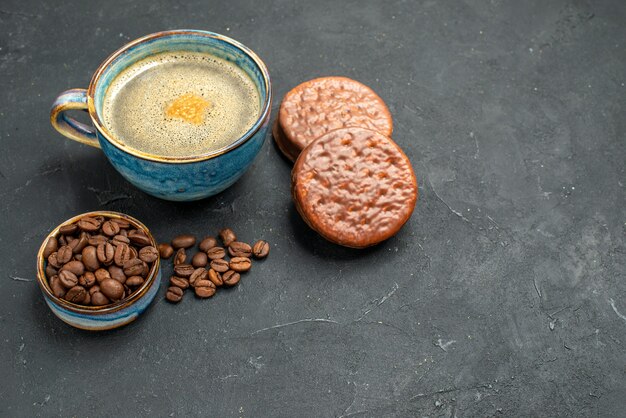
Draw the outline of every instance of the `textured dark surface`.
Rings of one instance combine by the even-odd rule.
[[[218,416],[222,417],[297,416],[458,416],[623,416],[626,409],[626,217],[625,181],[626,5],[623,1],[309,2],[170,2],[165,1],[40,3],[3,0],[0,9],[0,199],[2,203],[0,296],[0,416]],[[299,82],[322,75],[346,75],[368,84],[387,102],[394,117],[394,137],[412,160],[422,192],[412,219],[395,239],[361,252],[332,246],[307,228],[295,211],[289,195],[289,166],[269,140],[249,172],[237,184],[217,197],[191,204],[172,204],[146,196],[124,181],[97,150],[64,139],[50,128],[47,112],[56,94],[70,87],[85,87],[101,59],[127,41],[153,31],[182,27],[208,29],[230,35],[254,49],[269,64],[277,99]],[[262,237],[273,243],[270,258],[255,265],[238,286],[205,302],[189,296],[177,307],[160,300],[136,323],[115,332],[92,334],[75,330],[57,320],[45,305],[34,280],[35,253],[47,231],[69,216],[98,208],[124,211],[144,221],[161,240],[180,232],[208,233],[230,224],[245,241]]]

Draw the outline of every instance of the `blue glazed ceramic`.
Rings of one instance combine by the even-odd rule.
[[[182,201],[197,200],[213,195],[229,187],[246,171],[261,148],[266,136],[270,115],[272,96],[269,74],[265,65],[255,53],[235,40],[212,32],[192,30],[175,30],[148,35],[124,46],[103,62],[95,73],[87,89],[72,89],[59,94],[52,107],[50,118],[52,124],[59,132],[67,137],[95,147],[101,148],[114,167],[130,182],[147,193],[166,200]],[[149,154],[128,148],[108,131],[102,122],[102,111],[104,95],[112,80],[123,70],[135,62],[155,53],[180,50],[209,53],[235,63],[247,73],[255,83],[261,100],[261,113],[257,121],[245,135],[220,150],[190,158],[163,157]],[[69,110],[87,110],[94,127],[81,123],[66,115]]]
[[[53,230],[45,239],[38,253],[37,264],[37,280],[47,304],[54,314],[63,321],[72,326],[82,329],[96,331],[114,329],[125,325],[135,320],[147,308],[157,295],[161,283],[160,258],[155,261],[143,284],[129,298],[103,306],[86,306],[75,304],[55,296],[50,287],[45,272],[47,262],[43,256],[45,245],[50,237],[59,235],[59,230],[62,226],[74,223],[86,216],[102,216],[109,219],[114,218],[123,219],[129,222],[134,228],[144,231],[150,239],[152,245],[156,248],[157,244],[147,227],[137,220],[127,215],[121,213],[104,211],[98,211],[78,215],[66,221]]]

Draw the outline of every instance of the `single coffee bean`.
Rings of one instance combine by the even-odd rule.
[[[198,280],[194,287],[194,291],[196,296],[202,298],[207,298],[213,296],[216,292],[216,288],[214,284],[209,280]]]
[[[60,235],[58,238],[58,246],[59,248],[63,246],[68,244],[68,241],[64,235]]]
[[[65,245],[65,246],[60,247],[58,251],[57,252],[57,259],[59,263],[64,264],[70,261],[73,255],[73,251],[69,245]]]
[[[159,254],[160,252],[160,257],[164,259],[168,259],[172,256],[174,251],[172,247],[169,244],[165,243],[160,243],[158,246]]]
[[[208,279],[212,282],[217,286],[222,286],[223,282],[221,273],[214,271],[216,270],[210,269],[208,272]]]
[[[142,261],[142,271],[140,275],[141,276],[145,278],[148,274],[150,270],[150,266],[144,261]]]
[[[65,288],[69,289],[77,285],[78,283],[78,279],[76,275],[70,271],[68,270],[61,270],[58,275],[59,279],[61,283]]]
[[[90,245],[84,248],[82,252],[82,258],[81,260],[87,270],[92,271],[92,272],[96,270],[100,267],[100,263],[98,259],[96,247]]]
[[[139,250],[138,255],[139,259],[147,263],[151,263],[155,261],[159,258],[159,253],[155,247],[151,246],[145,246]]]
[[[70,242],[68,245],[72,250],[74,254],[78,254],[82,252],[82,251],[88,244],[88,239],[89,235],[87,233],[83,232],[84,233],[81,233],[80,237]]]
[[[223,259],[226,255],[224,248],[220,247],[212,247],[207,251],[207,255],[209,259],[213,260],[218,259]]]
[[[110,300],[115,301],[122,299],[124,295],[125,290],[123,284],[116,280],[112,279],[105,279],[99,285],[102,293]]]
[[[166,298],[169,302],[176,303],[180,302],[182,300],[183,296],[183,291],[181,288],[174,286],[170,286],[172,287],[169,287],[166,294]]]
[[[200,242],[199,247],[200,251],[204,252],[206,253],[209,249],[214,247],[217,246],[217,241],[214,237],[210,236],[209,236],[207,237],[206,237]]]
[[[110,303],[109,299],[100,291],[98,291],[91,294],[91,301],[92,305],[97,306],[101,306],[106,305]]]
[[[101,223],[100,219],[93,217],[84,217],[78,221],[77,224],[78,228],[86,232],[95,232],[100,229]]]
[[[84,305],[90,305],[91,303],[91,296],[88,291],[86,291],[85,298],[82,303]]]
[[[189,278],[193,273],[195,269],[192,265],[186,264],[180,264],[175,266],[174,267],[174,271],[178,277]]]
[[[78,261],[82,261],[82,254],[75,254],[74,256],[74,260]]]
[[[126,276],[122,268],[114,265],[110,266],[109,266],[108,270],[110,275],[112,279],[116,280],[123,284],[126,280]]]
[[[97,246],[96,254],[99,262],[107,266],[113,263],[115,254],[115,247],[111,243],[107,242],[106,243],[102,243]]]
[[[241,277],[239,273],[232,270],[229,270],[222,275],[223,283],[229,286],[233,286],[237,284],[240,280],[240,276]]]
[[[113,237],[110,242],[115,246],[122,244],[130,245],[130,240],[125,236],[120,234]]]
[[[126,229],[121,229],[119,235],[124,237],[128,237],[128,230]]]
[[[121,242],[116,248],[114,258],[114,263],[118,266],[123,266],[123,264],[131,259],[131,255],[132,253],[129,246]]]
[[[88,289],[88,291],[92,297],[95,292],[100,292],[100,288],[99,285],[96,284]]]
[[[222,273],[226,272],[229,268],[229,263],[227,260],[221,259],[215,259],[210,262],[210,267],[217,272]]]
[[[58,242],[56,238],[57,237],[52,236],[50,237],[49,237],[44,248],[43,255],[44,258],[48,258],[52,253],[57,251],[58,247]]]
[[[79,279],[78,284],[86,288],[90,288],[95,285],[96,281],[95,273],[91,272],[85,272],[84,274],[79,277]]]
[[[233,257],[250,257],[252,253],[252,249],[250,245],[246,243],[237,241],[233,241],[228,247],[229,254]]]
[[[198,252],[192,257],[192,261],[191,262],[193,266],[197,268],[200,267],[206,267],[208,260],[206,253],[202,252]]]
[[[63,235],[72,235],[78,230],[78,226],[75,224],[71,224],[69,225],[65,225],[60,227],[59,229],[59,233]]]
[[[120,228],[121,229],[126,229],[130,228],[131,225],[130,222],[124,219],[117,218],[113,218],[109,221],[116,223]]]
[[[251,261],[249,258],[245,257],[233,257],[230,261],[230,269],[240,273],[243,272],[250,270],[251,266]]]
[[[184,248],[181,248],[176,251],[176,256],[175,254],[174,259],[173,263],[175,267],[177,265],[184,264],[185,263],[187,258],[186,253]]]
[[[127,261],[123,264],[124,273],[127,277],[130,276],[141,275],[143,271],[142,259],[134,258]]]
[[[94,274],[98,283],[101,283],[103,280],[111,278],[111,276],[108,270],[103,268],[100,268],[94,272]]]
[[[129,245],[129,247],[131,254],[130,258],[132,259],[134,258],[138,258],[139,253],[135,247],[131,245]]]
[[[122,299],[129,297],[133,292],[126,284],[123,284],[124,290],[124,295]]]
[[[102,231],[105,235],[113,237],[114,236],[119,234],[121,228],[120,227],[118,223],[111,221],[113,220],[107,220],[109,221],[105,221],[102,225]]]
[[[93,217],[95,219],[101,224],[106,220],[104,216],[100,215],[97,215]]]
[[[264,258],[268,256],[270,250],[270,246],[269,243],[263,240],[258,240],[254,245],[252,249],[253,254],[255,258],[260,259]]]
[[[52,276],[49,282],[50,288],[54,296],[58,298],[62,298],[64,297],[66,293],[66,289],[65,288],[61,283],[58,276]]]
[[[58,260],[58,252],[53,252],[48,258],[48,264],[57,269],[61,267],[62,263]]]
[[[58,270],[53,267],[49,264],[46,266],[45,273],[47,277],[51,277],[57,275],[58,271]]]
[[[70,302],[78,304],[83,304],[88,296],[88,293],[84,287],[80,286],[74,286],[68,290],[64,297],[64,299]]]
[[[175,276],[171,276],[170,279],[170,285],[178,287],[182,289],[187,289],[190,285],[188,279],[183,278]]]
[[[100,244],[108,242],[108,238],[106,236],[102,235],[93,235],[89,237],[88,241],[89,245],[95,246],[96,247]]]
[[[189,283],[191,286],[195,286],[195,283],[200,280],[206,280],[208,276],[208,271],[204,268],[196,268],[189,278]]]
[[[126,280],[125,285],[129,286],[130,287],[137,287],[143,284],[145,282],[144,281],[143,277],[139,276],[131,276]]]
[[[128,233],[128,237],[132,243],[141,247],[151,245],[151,241],[148,237],[143,231],[137,230],[130,230]]]
[[[196,244],[196,237],[190,234],[184,234],[176,237],[172,240],[171,245],[175,248],[189,248]]]
[[[234,232],[229,228],[223,228],[219,233],[219,235],[223,242],[225,246],[229,246],[232,242],[236,241],[237,238]]]
[[[60,271],[62,271],[66,270],[72,272],[74,275],[79,276],[83,274],[85,270],[85,268],[84,264],[80,261],[72,260],[67,263],[62,267]]]

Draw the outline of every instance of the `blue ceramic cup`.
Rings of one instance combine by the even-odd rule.
[[[255,53],[235,40],[212,32],[193,30],[174,30],[152,34],[131,42],[115,52],[100,65],[91,80],[88,89],[72,89],[59,94],[52,107],[50,117],[52,126],[66,137],[101,149],[114,167],[132,184],[149,194],[166,200],[181,201],[197,200],[216,194],[233,184],[248,168],[264,143],[270,117],[272,94],[269,74],[265,65]],[[134,63],[150,55],[171,51],[188,51],[208,53],[233,62],[247,73],[254,82],[259,93],[261,113],[256,122],[243,136],[221,149],[187,158],[157,156],[132,149],[113,136],[102,122],[104,96],[112,80],[122,71]],[[88,111],[93,127],[77,121],[66,113],[70,110]]]

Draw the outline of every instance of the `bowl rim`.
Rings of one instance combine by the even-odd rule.
[[[239,147],[255,136],[262,128],[270,116],[273,98],[272,86],[269,71],[266,65],[256,53],[241,43],[229,37],[211,31],[190,29],[177,29],[152,33],[136,39],[124,45],[115,51],[101,63],[93,75],[87,89],[87,105],[89,115],[97,131],[111,145],[126,153],[145,160],[163,163],[178,164],[193,163],[208,160],[227,153]],[[144,152],[127,146],[110,132],[101,120],[96,110],[95,103],[95,92],[101,76],[114,61],[136,46],[146,42],[162,38],[181,36],[186,35],[207,38],[227,43],[241,51],[251,59],[258,68],[262,76],[266,91],[259,116],[249,130],[237,139],[226,146],[217,150],[198,155],[177,157],[169,156],[162,156]]]
[[[51,237],[59,235],[59,229],[63,226],[74,223],[83,218],[89,216],[103,216],[110,219],[122,219],[128,221],[132,226],[145,232],[150,240],[153,247],[158,248],[157,243],[150,231],[145,225],[135,218],[129,215],[118,212],[110,211],[93,211],[83,213],[72,217],[63,222],[53,229],[45,238],[37,254],[37,279],[39,286],[44,294],[51,302],[60,307],[76,313],[88,315],[100,315],[113,313],[130,306],[143,297],[154,283],[158,274],[160,266],[160,257],[154,262],[147,276],[147,280],[128,298],[107,305],[99,306],[91,306],[75,304],[64,299],[59,298],[53,294],[48,282],[45,272],[45,266],[47,261],[43,256],[46,244]]]

